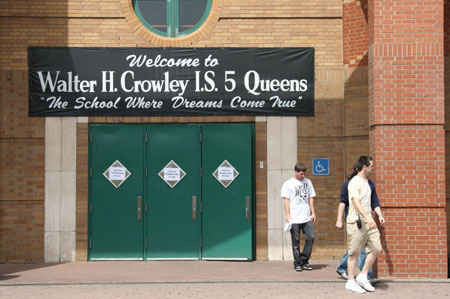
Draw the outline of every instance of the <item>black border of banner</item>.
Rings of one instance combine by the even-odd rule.
[[[66,47],[28,47],[29,80],[29,116],[208,116],[314,116],[314,62],[315,48],[88,48]]]

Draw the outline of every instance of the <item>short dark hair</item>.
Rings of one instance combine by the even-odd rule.
[[[304,163],[298,163],[294,166],[296,167],[294,168],[296,172],[306,172],[307,168]]]

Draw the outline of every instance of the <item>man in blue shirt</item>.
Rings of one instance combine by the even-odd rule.
[[[347,217],[349,204],[348,197],[348,185],[351,180],[347,180],[343,185],[341,191],[336,226],[339,230],[343,228],[344,214],[345,211],[345,218]],[[375,185],[372,180],[368,180],[369,185],[371,189],[371,208],[375,211],[379,218],[380,224],[384,225],[385,220],[382,214],[378,197],[376,191]],[[348,255],[348,251],[340,261],[336,270],[337,273],[344,279],[348,279],[347,267]],[[366,254],[365,249],[363,249],[358,259],[358,265],[361,270],[364,265]],[[368,274],[368,278],[371,280],[372,284],[378,282],[378,281],[373,278],[373,276],[371,269]]]

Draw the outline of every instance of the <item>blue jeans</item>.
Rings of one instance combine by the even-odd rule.
[[[343,272],[347,273],[348,265],[347,267],[348,255],[348,251],[342,258],[339,263],[337,267],[337,271],[339,272]],[[366,256],[366,252],[364,247],[358,258],[358,267],[359,267],[361,271],[363,267],[365,262]],[[372,270],[370,269],[368,273],[368,278],[371,279],[373,278]]]

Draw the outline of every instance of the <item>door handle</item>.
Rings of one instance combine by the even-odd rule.
[[[142,218],[142,196],[137,196],[137,220],[141,220]]]
[[[245,196],[245,217],[248,222],[249,219],[249,196]]]
[[[192,196],[192,220],[196,220],[197,218],[197,196]]]

